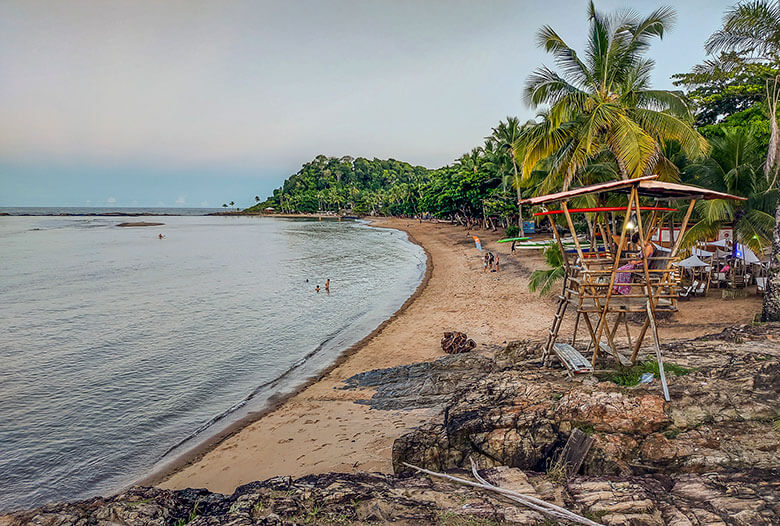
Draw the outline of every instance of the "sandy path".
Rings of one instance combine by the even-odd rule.
[[[340,390],[342,380],[367,370],[430,360],[443,355],[439,344],[443,331],[456,330],[465,332],[479,344],[496,344],[525,337],[544,338],[555,308],[554,300],[528,293],[529,271],[542,265],[542,259],[537,251],[518,251],[516,256],[509,256],[509,246],[496,244],[497,233],[478,232],[485,246],[500,255],[502,268],[500,273],[483,273],[480,255],[467,233],[460,227],[394,219],[381,219],[375,224],[406,230],[428,250],[433,263],[433,270],[427,285],[418,298],[372,339],[324,377],[288,400],[282,406],[228,438],[197,461],[186,466],[159,485],[166,488],[204,487],[216,492],[231,493],[238,485],[279,475],[301,476],[314,473],[364,471],[391,471],[391,450],[394,439],[432,416],[428,410],[402,411],[373,410],[353,401],[370,397],[371,391]],[[750,321],[760,307],[760,299],[751,297],[731,302],[698,299],[681,305],[680,320],[661,329],[663,337],[686,337],[712,331],[716,325]]]

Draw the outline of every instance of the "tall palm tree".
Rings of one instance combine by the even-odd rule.
[[[500,121],[498,126],[492,129],[492,134],[490,137],[495,143],[498,150],[502,151],[508,155],[513,169],[513,185],[516,188],[518,201],[522,198],[522,188],[520,184],[520,173],[518,169],[518,163],[515,156],[516,150],[515,146],[521,138],[522,128],[517,117],[512,117],[508,116],[506,122]],[[520,219],[522,222],[522,214]]]
[[[706,42],[706,50],[710,53],[721,50],[745,53],[754,59],[766,61],[777,65],[780,61],[780,6],[777,1],[755,0],[738,4],[725,13],[723,27],[714,33]],[[768,277],[762,312],[762,321],[780,321],[780,199],[778,199],[775,214],[775,223],[772,241],[772,251],[769,261]],[[770,140],[764,170],[766,177],[772,180],[772,187],[777,181],[777,166],[780,159],[780,132],[777,121],[777,107],[780,100],[780,77],[767,82],[767,105],[769,110]]]
[[[605,152],[611,154],[622,178],[626,179],[652,173],[659,164],[663,164],[663,144],[670,140],[676,140],[691,158],[707,152],[708,142],[692,127],[693,119],[691,109],[681,92],[650,89],[649,77],[655,62],[644,57],[652,39],[661,37],[674,20],[676,14],[670,7],[661,7],[643,19],[631,11],[608,16],[597,12],[591,0],[588,11],[590,26],[586,50],[582,57],[549,26],[544,26],[538,33],[538,43],[553,55],[562,73],[558,73],[544,66],[535,70],[528,80],[525,92],[527,102],[533,107],[544,105],[549,107],[541,123],[530,127],[521,142],[524,155],[522,173],[529,174],[542,159],[549,159],[549,170],[563,175],[563,187],[567,188],[578,171],[591,159]]]

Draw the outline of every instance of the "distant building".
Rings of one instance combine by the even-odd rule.
[[[271,213],[275,212],[275,208],[273,207],[266,207],[264,210],[264,212]]]

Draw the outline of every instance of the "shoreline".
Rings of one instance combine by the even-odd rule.
[[[483,273],[481,253],[475,250],[470,234],[463,227],[393,218],[372,219],[371,226],[402,230],[426,252],[426,275],[416,291],[395,314],[386,320],[368,336],[345,351],[333,365],[301,386],[294,394],[276,400],[267,410],[250,415],[227,432],[214,437],[208,444],[144,477],[139,483],[154,484],[167,489],[194,487],[229,494],[240,484],[282,475],[300,476],[330,472],[392,472],[391,456],[393,440],[435,417],[435,409],[375,410],[361,402],[372,396],[373,389],[344,389],[344,380],[364,371],[428,361],[444,356],[439,344],[443,331],[464,331],[478,343],[478,350],[493,350],[514,339],[543,340],[557,305],[552,296],[540,297],[527,291],[528,279],[532,271],[545,265],[541,251],[522,251],[510,256],[510,247],[498,244],[499,232],[476,230],[486,248],[501,256],[501,273]],[[734,322],[747,321],[761,300],[754,297],[725,302],[714,298],[687,303],[675,320],[658,325],[662,339],[675,339],[704,334]],[[566,319],[563,330],[571,330],[574,321]]]
[[[396,311],[383,321],[367,335],[341,352],[334,362],[318,373],[303,380],[299,386],[282,395],[272,395],[268,400],[267,405],[263,410],[250,413],[230,424],[226,428],[160,466],[147,475],[127,485],[157,486],[163,483],[187,467],[195,464],[225,441],[239,433],[250,425],[259,421],[280,408],[288,401],[301,393],[314,384],[320,381],[358,352],[377,336],[390,324],[407,310],[425,290],[433,273],[434,264],[429,250],[409,232],[402,229],[384,225],[378,225],[373,221],[369,221],[368,226],[398,230],[406,234],[410,242],[422,248],[426,257],[425,270],[421,281],[413,292]]]

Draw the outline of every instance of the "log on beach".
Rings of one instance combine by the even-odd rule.
[[[116,226],[121,227],[138,227],[157,226],[161,226],[166,223],[154,222],[147,222],[141,221],[139,222],[125,222],[117,224]]]

